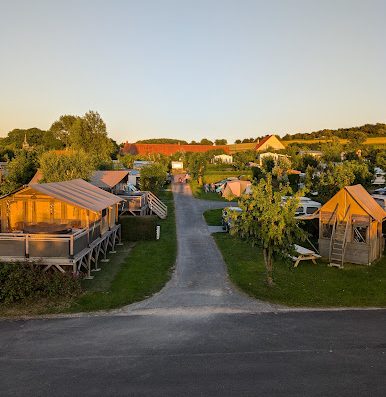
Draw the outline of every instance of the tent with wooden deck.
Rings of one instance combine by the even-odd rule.
[[[381,257],[384,249],[384,240],[382,232],[382,222],[386,217],[386,213],[364,188],[361,184],[353,186],[347,186],[343,188],[325,204],[318,210],[319,218],[319,250],[322,257],[328,258],[332,266],[337,266],[342,267],[345,262],[357,264],[370,264]]]
[[[79,271],[83,265],[89,273],[91,261],[97,264],[99,253],[103,253],[106,259],[107,248],[111,248],[114,252],[114,246],[117,238],[120,234],[120,226],[118,222],[118,208],[122,199],[95,186],[81,179],[68,181],[28,185],[0,198],[0,261],[15,261],[23,259],[36,260],[50,267],[54,264],[61,272],[64,266],[72,266],[74,271]]]

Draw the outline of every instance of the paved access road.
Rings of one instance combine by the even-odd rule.
[[[124,308],[111,314],[66,318],[5,321],[0,322],[0,396],[309,396],[386,396],[386,312],[381,310],[369,311],[290,311],[253,300],[236,291],[227,279],[221,256],[208,233],[200,213],[209,204],[192,199],[186,186],[175,185],[175,192],[179,248],[176,272],[172,280],[163,291],[147,301]],[[210,203],[215,207],[223,203]]]

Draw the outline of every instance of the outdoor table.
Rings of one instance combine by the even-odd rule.
[[[298,255],[299,256],[295,256],[291,257],[295,262],[294,265],[295,269],[301,261],[310,260],[315,264],[316,264],[316,259],[320,258],[321,256],[313,251],[301,246],[297,245],[295,245],[295,249]]]

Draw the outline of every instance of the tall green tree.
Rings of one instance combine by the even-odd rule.
[[[281,185],[278,190],[274,190],[271,176],[269,173],[265,179],[261,179],[257,184],[253,185],[251,194],[242,196],[239,201],[239,205],[242,210],[241,213],[232,214],[232,227],[230,231],[232,235],[235,235],[249,242],[253,246],[258,246],[262,248],[265,264],[267,285],[274,286],[273,272],[274,268],[274,258],[277,257],[287,260],[289,255],[294,253],[294,244],[305,239],[305,234],[298,226],[295,214],[302,192],[298,192],[293,196],[284,201],[282,199],[283,196],[288,196],[291,192],[290,187]]]
[[[215,141],[215,145],[227,145],[227,140],[225,139],[216,139]]]
[[[165,182],[166,178],[166,168],[163,164],[157,163],[153,163],[142,168],[140,175],[140,186],[141,190],[146,191],[150,191],[156,194],[159,192]]]
[[[213,145],[213,142],[210,140],[206,138],[202,138],[204,139],[201,139],[200,144],[203,145]]]
[[[6,194],[11,192],[25,184],[28,184],[36,172],[38,163],[36,153],[35,151],[29,151],[21,150],[17,152],[15,157],[9,162],[7,169],[7,175],[4,182],[1,186],[1,193]]]
[[[114,151],[114,146],[110,139],[108,138],[105,123],[98,112],[89,111],[81,118],[77,118],[71,128],[69,136],[69,142],[72,149],[78,150],[82,150],[88,154],[89,154],[94,167],[98,168],[103,164],[111,161],[111,156]]]
[[[82,150],[78,151],[69,150],[69,151],[58,153],[54,151],[47,152],[42,155],[40,159],[40,171],[42,172],[43,178],[40,182],[57,182],[81,178],[88,181],[93,171],[92,163],[90,160],[90,156],[83,151]]]
[[[79,116],[69,115],[63,115],[51,125],[50,130],[55,136],[58,139],[63,143],[65,147],[68,147],[70,142],[70,137],[71,131],[75,122],[79,119]]]

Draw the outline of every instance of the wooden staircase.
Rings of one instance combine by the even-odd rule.
[[[147,194],[148,205],[151,212],[157,215],[158,217],[162,219],[166,219],[167,215],[167,206],[155,195],[152,192],[148,191]]]
[[[348,221],[343,221],[336,223],[331,238],[330,247],[330,251],[329,266],[340,267],[338,268],[343,268],[345,250],[347,234],[349,223]]]

